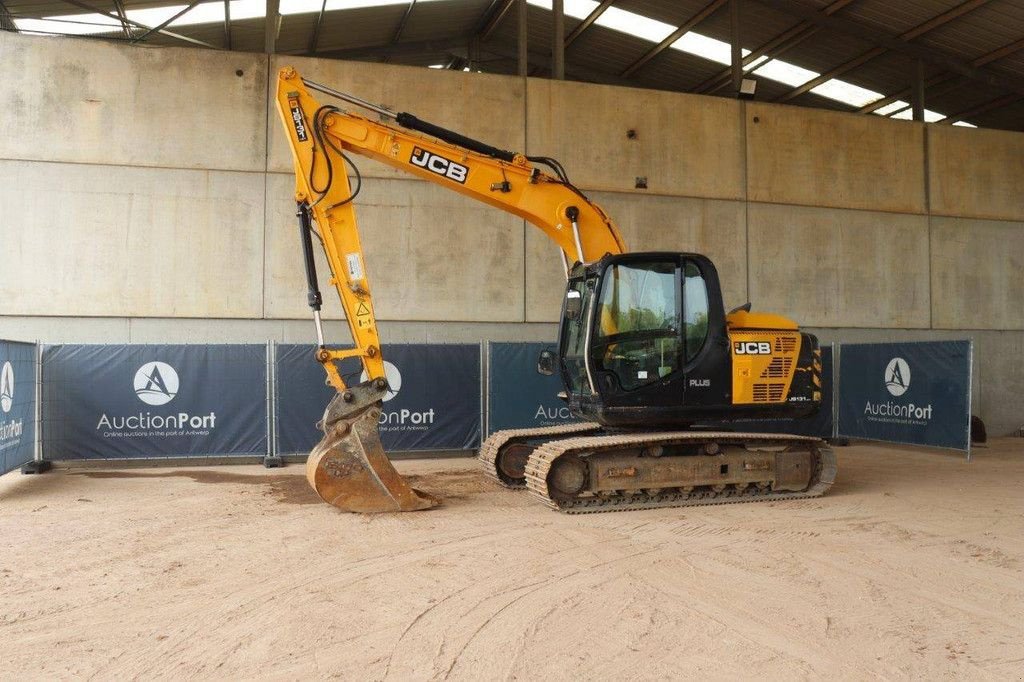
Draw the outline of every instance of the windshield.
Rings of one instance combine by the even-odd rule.
[[[623,390],[631,390],[659,380],[682,366],[681,308],[676,263],[667,261],[612,265],[606,272],[602,284],[598,312],[597,334],[593,344],[593,360],[595,368],[614,374]]]

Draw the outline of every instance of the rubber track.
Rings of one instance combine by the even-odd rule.
[[[837,467],[834,454],[824,441],[811,437],[777,434],[720,432],[668,432],[572,438],[540,445],[529,458],[526,469],[527,489],[551,508],[566,513],[594,513],[672,507],[815,498],[823,495],[834,482]],[[547,476],[552,464],[560,457],[571,452],[593,454],[606,451],[652,444],[697,443],[713,441],[729,445],[759,443],[769,443],[773,445],[803,445],[816,447],[819,453],[815,475],[808,489],[800,492],[773,491],[735,494],[730,489],[718,494],[705,490],[697,490],[687,493],[679,491],[652,496],[640,495],[613,497],[587,497],[576,501],[558,502],[550,496],[547,485]]]
[[[514,429],[497,431],[490,435],[482,444],[479,450],[478,457],[487,475],[493,480],[504,487],[512,489],[522,489],[527,486],[520,484],[513,484],[504,480],[498,472],[496,464],[496,459],[501,448],[515,440],[527,440],[538,437],[551,436],[556,438],[577,435],[601,429],[600,424],[584,422],[528,429]]]

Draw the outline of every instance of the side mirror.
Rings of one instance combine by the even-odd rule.
[[[537,373],[548,376],[555,375],[556,357],[555,353],[549,350],[543,350],[539,355],[537,365]]]

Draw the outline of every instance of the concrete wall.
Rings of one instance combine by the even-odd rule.
[[[307,341],[311,339],[294,215],[290,161],[268,93],[279,66],[293,63],[306,76],[505,147],[560,158],[575,182],[615,217],[632,249],[693,250],[711,255],[720,270],[727,307],[752,300],[756,308],[786,314],[830,340],[973,338],[976,343],[976,409],[999,434],[1024,424],[1018,399],[1024,389],[1024,134],[968,130],[776,105],[614,87],[369,64],[183,49],[126,47],[90,41],[29,37],[0,32],[0,98],[7,104],[0,125],[0,337],[87,342]],[[363,240],[385,341],[552,340],[564,280],[557,251],[539,232],[505,214],[369,161],[358,160],[365,181],[358,203]],[[347,341],[337,306],[327,312],[332,338]]]

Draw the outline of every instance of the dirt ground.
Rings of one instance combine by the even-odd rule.
[[[1024,439],[1004,439],[976,452],[971,465],[954,453],[866,445],[838,448],[839,476],[828,497],[812,500],[568,516],[548,510],[524,493],[501,490],[479,475],[475,459],[400,462],[417,485],[447,498],[442,509],[403,515],[360,517],[340,512],[313,499],[298,464],[272,472],[255,466],[109,471],[61,471],[34,477],[10,474],[0,480],[0,678],[199,678],[500,679],[858,678],[925,678],[1020,679],[1024,673]]]

